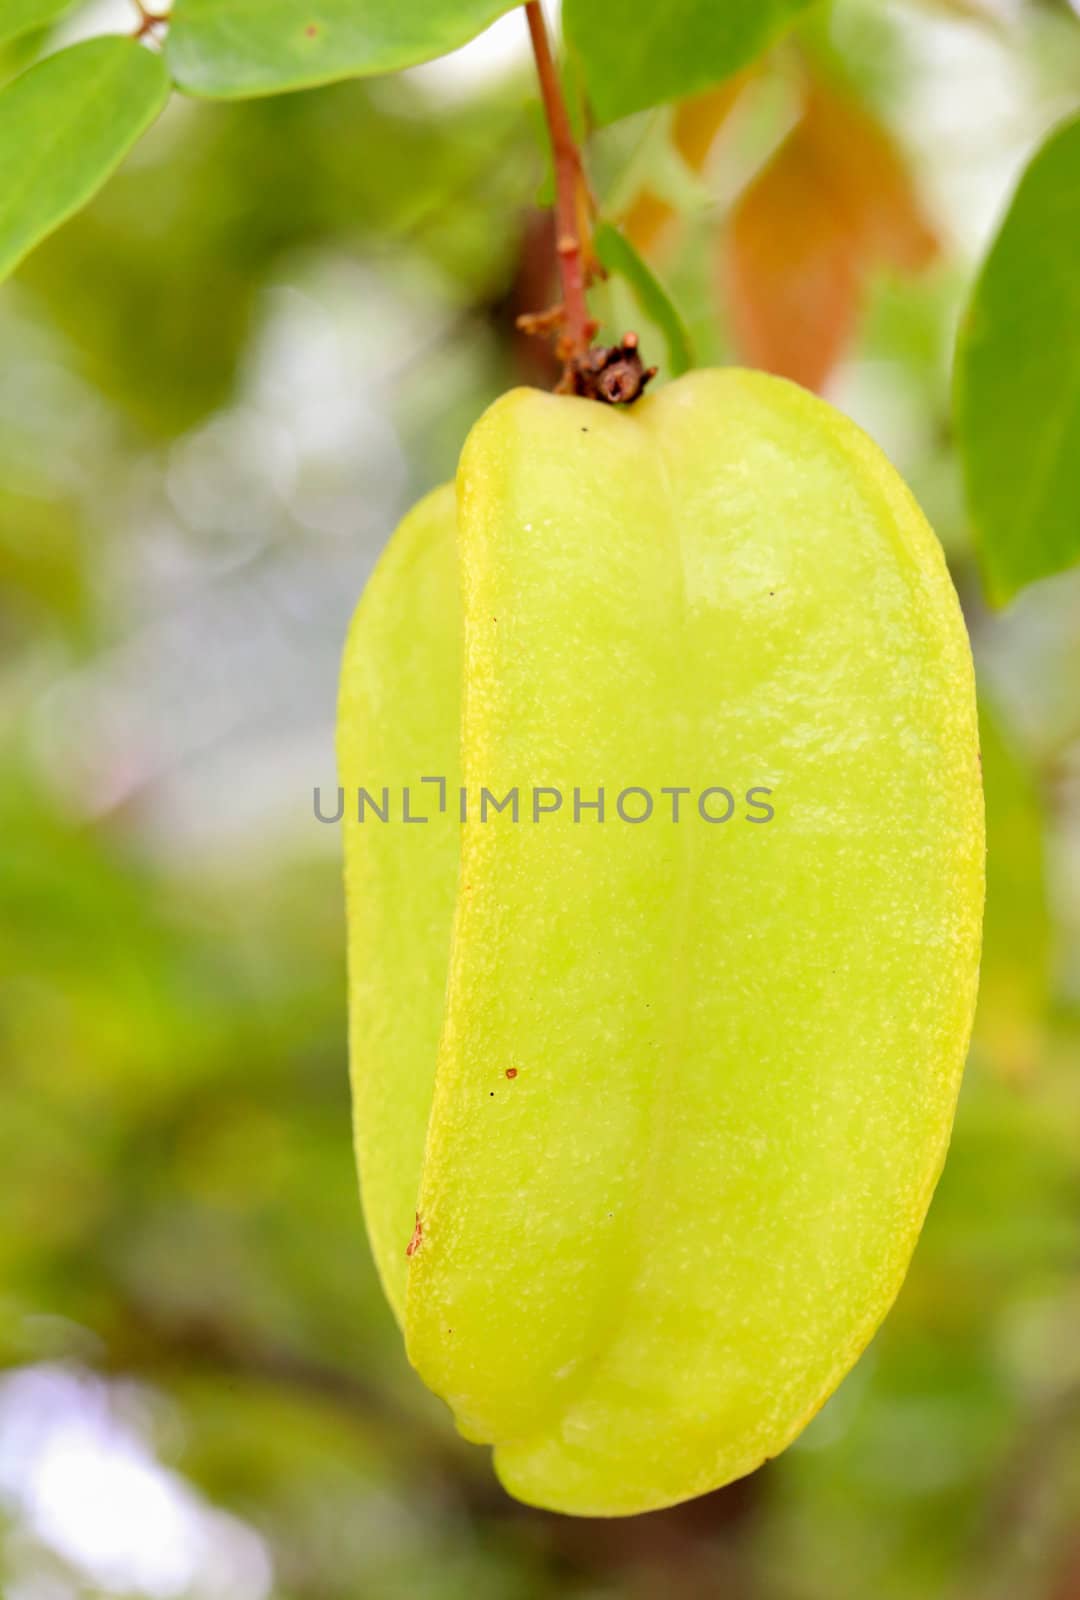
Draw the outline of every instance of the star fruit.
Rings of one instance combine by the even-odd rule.
[[[985,868],[973,663],[942,551],[910,493],[879,449],[842,414],[789,382],[730,369],[689,374],[625,410],[519,388],[496,401],[470,432],[454,486],[436,489],[403,520],[366,589],[347,639],[340,701],[339,762],[344,790],[352,1083],[364,1209],[377,1267],[413,1364],[470,1440],[492,1444],[498,1477],[521,1500],[564,1512],[616,1516],[676,1503],[746,1474],[797,1436],[859,1357],[899,1291],[944,1159],[973,1016]]]

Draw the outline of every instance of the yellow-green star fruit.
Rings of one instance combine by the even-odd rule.
[[[471,431],[454,488],[439,488],[404,519],[365,592],[347,642],[340,705],[355,1134],[366,1216],[378,1269],[415,1366],[470,1440],[491,1443],[500,1480],[519,1499],[563,1512],[617,1516],[675,1503],[738,1478],[789,1445],[851,1368],[897,1295],[945,1156],[976,996],[984,870],[983,818],[972,664],[964,624],[938,543],[904,483],[874,444],[828,404],[775,377],[728,369],[690,374],[626,410],[519,388],[498,400]]]

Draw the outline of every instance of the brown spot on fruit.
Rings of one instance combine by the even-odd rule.
[[[423,1237],[423,1231],[421,1219],[419,1213],[416,1213],[414,1231],[405,1252],[407,1258],[411,1258],[419,1250]]]

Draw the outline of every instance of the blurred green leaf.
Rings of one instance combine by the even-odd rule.
[[[1029,582],[1061,571],[1080,559],[1080,254],[1080,118],[1055,131],[1029,165],[983,267],[960,336],[957,354],[956,409],[970,505],[988,591],[995,602],[1004,603]]]
[[[680,313],[661,282],[630,241],[611,224],[602,222],[596,228],[594,242],[600,261],[607,270],[620,276],[628,283],[642,311],[661,331],[666,341],[668,361],[668,376],[674,378],[690,369],[694,364],[689,337]]]
[[[777,37],[810,4],[811,0],[674,0],[662,5],[653,0],[565,0],[564,25],[569,44],[580,53],[594,111],[605,122],[704,89],[743,67]]]
[[[282,95],[246,102],[204,103],[194,115],[178,101],[94,202],[30,256],[18,280],[78,353],[78,369],[149,436],[178,435],[228,401],[241,349],[261,324],[264,291],[282,276],[305,270],[320,251],[348,238],[348,251],[405,251],[454,296],[482,302],[499,293],[511,266],[517,235],[503,224],[528,201],[535,145],[516,97],[445,109],[432,118],[420,91],[400,78],[381,86],[355,79],[308,95]],[[449,408],[439,414],[453,461],[473,415],[455,421]],[[379,148],[379,162],[357,160],[363,148]],[[183,139],[173,136],[179,118],[185,118]]]
[[[4,487],[0,488],[0,646],[10,648],[15,642],[30,644],[50,627],[78,631],[85,619],[87,589],[79,568],[79,528],[76,513],[57,495],[43,499]]]
[[[0,44],[51,22],[73,6],[75,0],[3,0],[0,10]]]
[[[1046,896],[1042,806],[1033,778],[1009,742],[992,707],[980,693],[980,742],[986,804],[987,846],[987,894],[975,1040],[1000,1072],[1023,1081],[1036,1069],[1043,1045],[1046,1011],[1050,988],[1050,915]]]
[[[168,79],[160,58],[128,38],[113,37],[90,40],[55,54],[25,73],[0,94],[0,277],[7,275],[30,249],[90,199],[149,125],[157,118],[169,95]]]
[[[170,68],[179,87],[192,94],[218,98],[246,97],[316,86],[349,77],[386,73],[440,56],[465,43],[514,6],[512,0],[374,0],[176,0],[166,49]]]

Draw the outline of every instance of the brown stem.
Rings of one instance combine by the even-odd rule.
[[[568,366],[585,355],[595,328],[591,321],[586,298],[586,247],[581,238],[579,195],[584,191],[584,174],[580,155],[571,127],[539,0],[527,0],[525,8],[552,150],[556,193],[556,247],[563,298],[564,356]]]
[[[168,25],[169,15],[152,11],[140,0],[133,0],[139,15],[139,19],[133,34],[134,38],[138,40],[151,35],[156,27],[164,27]]]
[[[552,54],[540,0],[527,0],[525,7],[552,150],[555,181],[556,251],[562,288],[562,304],[550,311],[518,316],[517,327],[532,335],[561,331],[555,350],[565,365],[557,390],[614,405],[634,403],[657,370],[643,366],[636,335],[628,332],[616,347],[590,346],[598,325],[591,319],[585,294],[594,264],[589,226],[590,196],[580,152],[575,141]]]

